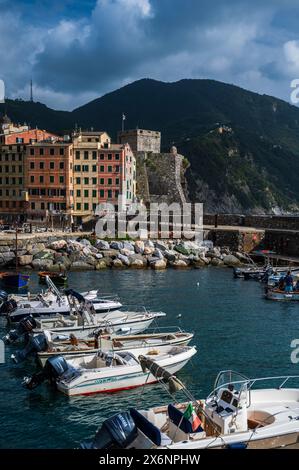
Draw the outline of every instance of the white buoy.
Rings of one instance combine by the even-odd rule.
[[[201,285],[199,284],[201,283],[197,282],[197,286]]]
[[[178,314],[176,318],[181,318],[183,316],[180,314]]]

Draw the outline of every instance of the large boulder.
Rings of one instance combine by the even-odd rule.
[[[128,251],[133,252],[135,251],[134,244],[132,242],[128,241],[124,241],[123,244],[123,249],[127,250]]]
[[[67,243],[66,240],[58,240],[49,244],[48,247],[49,248],[53,250],[61,250],[66,248],[67,247]]]
[[[143,269],[145,266],[145,264],[143,260],[139,259],[134,259],[131,263],[131,268],[136,269]]]
[[[158,259],[163,260],[164,258],[164,257],[161,251],[157,248],[156,248],[153,253],[153,256],[157,257]]]
[[[90,248],[92,246],[90,241],[87,239],[82,239],[78,241],[82,244],[80,245],[83,245]]]
[[[103,259],[101,259],[96,265],[96,270],[100,270],[108,268],[107,267],[106,261]]]
[[[97,240],[96,244],[95,245],[97,249],[102,250],[109,250],[110,248],[110,246],[108,242],[104,240],[99,240],[101,239]]]
[[[163,259],[158,259],[158,260],[152,263],[151,264],[151,268],[155,270],[162,270],[166,269],[167,266],[167,262]]]
[[[47,259],[53,260],[54,256],[54,251],[49,249],[45,249],[45,250],[38,252],[35,254],[33,256],[34,259],[46,260]]]
[[[122,263],[127,266],[130,266],[130,262],[128,257],[120,253],[118,256],[118,259],[121,260]]]
[[[190,250],[186,248],[185,247],[183,244],[179,244],[174,247],[174,250],[183,255],[188,256],[190,254]]]
[[[176,260],[178,255],[176,251],[172,250],[167,250],[163,252],[163,255],[168,261],[173,262]]]
[[[206,265],[205,261],[201,258],[199,257],[198,259],[194,261],[194,267],[196,268],[200,268],[206,266]]]
[[[226,266],[232,267],[240,265],[241,263],[239,259],[233,255],[225,255],[223,261]]]
[[[217,266],[215,267],[223,266],[224,262],[223,264],[223,261],[219,258],[214,257],[213,259],[212,257],[211,264],[213,266]]]
[[[154,253],[155,249],[154,247],[146,246],[144,248],[144,255],[152,255]]]
[[[51,259],[37,259],[33,259],[33,260],[31,264],[34,269],[43,270],[48,271],[46,270],[50,270],[53,265],[53,260]]]
[[[156,241],[155,245],[156,249],[161,250],[159,251],[164,251],[168,249],[168,247],[167,242],[161,240],[157,240],[159,241]]]
[[[113,259],[112,266],[115,268],[123,268],[124,266],[121,260],[119,259],[115,259],[114,261]]]
[[[74,270],[89,270],[93,267],[90,264],[85,261],[80,260],[72,263],[71,268]]]
[[[153,248],[155,247],[153,242],[152,241],[148,239],[149,240],[145,240],[144,242],[144,246],[146,247]]]
[[[125,247],[124,246],[123,242],[118,241],[114,241],[110,243],[110,248],[116,250],[120,251],[120,250]]]
[[[188,267],[188,265],[186,261],[182,260],[178,259],[180,260],[177,260],[173,263],[172,264],[173,267],[177,269],[184,269]]]
[[[18,257],[18,264],[21,266],[25,266],[31,264],[32,260],[33,260],[33,256],[31,255],[23,255]]]
[[[134,245],[135,251],[136,253],[140,253],[142,254],[144,253],[144,249],[145,247],[144,242],[140,240],[136,240]]]

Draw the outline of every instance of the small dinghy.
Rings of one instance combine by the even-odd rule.
[[[154,333],[126,336],[96,335],[94,339],[88,340],[79,340],[73,335],[68,341],[52,341],[49,333],[40,334],[38,338],[30,336],[28,342],[24,348],[13,354],[12,359],[17,363],[21,362],[30,356],[36,357],[43,368],[48,358],[62,354],[66,360],[85,356],[91,357],[100,350],[107,351],[116,352],[129,350],[133,352],[138,350],[138,353],[143,355],[150,354],[154,355],[163,351],[171,346],[187,346],[192,339],[194,335],[183,331],[178,328],[174,332],[158,333]]]
[[[193,451],[199,449],[227,449],[232,448],[267,449],[295,447],[299,441],[299,388],[286,388],[291,381],[296,381],[299,385],[299,376],[287,376],[251,379],[232,371],[223,371],[218,375],[212,393],[204,400],[196,400],[183,384],[165,371],[162,376],[168,381],[171,395],[179,390],[184,393],[188,401],[179,404],[155,407],[148,410],[139,410],[131,409],[113,416],[105,421],[92,440],[85,440],[80,447],[87,449],[155,449],[164,449]],[[268,388],[260,388],[264,383],[268,383]],[[116,422],[118,425],[118,433],[114,432]],[[147,360],[148,366],[154,372],[149,360]]]
[[[281,290],[278,288],[271,288],[267,287],[265,291],[265,297],[270,300],[283,301],[299,301],[299,291],[289,291]]]
[[[47,284],[47,278],[51,279],[51,280],[56,286],[61,287],[66,287],[67,285],[67,281],[68,281],[66,273],[60,272],[39,272],[38,275],[40,284]]]
[[[23,273],[4,272],[6,273],[0,273],[0,279],[2,284],[5,288],[14,289],[18,289],[22,288],[27,287],[30,279],[30,275],[22,274]]]
[[[48,359],[44,368],[42,371],[30,377],[24,378],[24,385],[29,389],[34,389],[46,379],[55,384],[58,390],[68,396],[87,395],[98,393],[110,393],[130,389],[157,382],[159,379],[149,371],[143,369],[141,362],[144,356],[138,357],[138,350],[134,353],[130,351],[109,352],[99,351],[91,357],[87,357],[78,358],[66,361],[62,356],[58,356]],[[186,365],[191,358],[196,354],[196,348],[187,346],[183,347],[175,347],[171,346],[162,353],[155,356],[154,362],[157,368],[163,367],[170,374],[174,374]]]

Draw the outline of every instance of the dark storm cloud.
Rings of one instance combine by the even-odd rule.
[[[77,1],[71,0],[38,2],[34,0],[9,2],[13,9],[9,8],[6,1],[0,0],[0,6],[5,15],[0,15],[0,59],[3,65],[2,73],[9,82],[9,87],[13,94],[26,89],[24,83],[32,73],[39,98],[59,107],[71,107],[131,81],[145,76],[170,81],[186,77],[196,78],[208,77],[237,84],[258,91],[288,97],[287,83],[299,73],[299,40],[294,18],[298,17],[299,6],[295,0],[288,0],[283,3],[275,0],[253,1],[227,0],[119,0]],[[32,4],[32,15],[27,7]],[[7,46],[12,53],[8,57]]]

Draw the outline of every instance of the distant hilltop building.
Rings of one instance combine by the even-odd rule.
[[[133,152],[146,152],[161,153],[161,132],[157,131],[140,129],[136,129],[134,130],[126,130],[118,132],[118,142],[121,144],[129,144]]]

